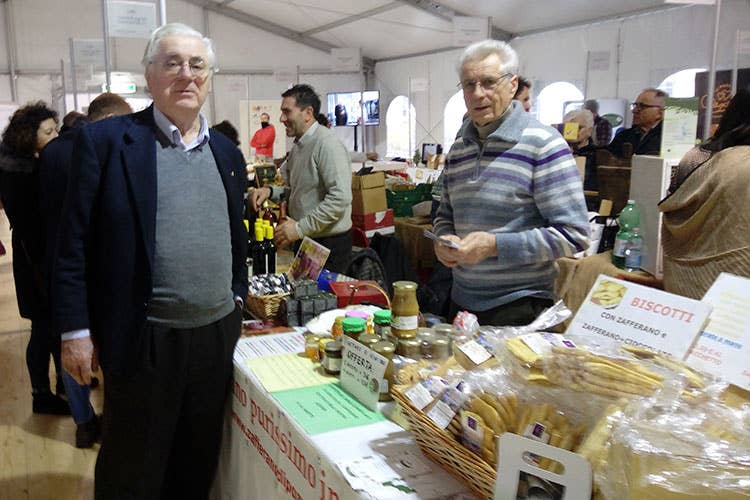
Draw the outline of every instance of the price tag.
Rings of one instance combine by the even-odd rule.
[[[418,409],[422,409],[428,405],[433,399],[433,397],[427,389],[421,384],[417,384],[406,392],[406,395]]]
[[[340,380],[343,389],[358,400],[365,406],[373,411],[377,410],[377,405],[386,368],[389,360],[351,338],[343,336],[342,362]]]
[[[467,355],[471,361],[477,365],[479,365],[484,362],[491,358],[493,356],[487,350],[474,340],[472,340],[459,346],[459,349]]]

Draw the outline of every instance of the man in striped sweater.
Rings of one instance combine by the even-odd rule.
[[[453,269],[451,319],[459,310],[469,310],[477,315],[481,325],[520,325],[529,323],[552,302],[555,272],[554,259],[583,251],[587,246],[587,215],[581,180],[568,147],[557,131],[534,120],[513,97],[518,84],[518,57],[510,46],[496,40],[486,40],[467,47],[461,56],[459,69],[460,83],[469,115],[446,158],[441,201],[434,224],[436,234],[456,243],[457,249],[436,241],[435,251],[439,261]]]

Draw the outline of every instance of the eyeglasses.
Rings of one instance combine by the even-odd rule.
[[[513,73],[506,73],[498,77],[494,78],[492,77],[484,78],[478,81],[462,81],[458,83],[457,87],[462,89],[463,91],[473,93],[476,89],[480,85],[483,90],[489,92],[494,91],[497,86],[501,83],[501,81],[509,76],[513,77]]]
[[[657,105],[653,105],[636,102],[634,102],[630,104],[632,110],[638,109],[637,110],[641,111],[648,108],[658,108],[662,109],[663,107],[664,106]]]
[[[188,69],[192,76],[198,79],[205,79],[213,69],[203,60],[203,59],[195,57],[197,58],[192,58],[187,61],[181,61],[178,59],[170,58],[163,61],[159,64],[162,70],[168,75],[173,77],[179,75],[183,68],[187,65]]]

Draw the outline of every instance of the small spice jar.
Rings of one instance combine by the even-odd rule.
[[[398,340],[397,353],[402,356],[416,360],[419,360],[421,357],[421,345],[420,341],[413,337],[411,338],[401,338]]]
[[[385,371],[383,380],[381,380],[380,387],[379,401],[391,401],[390,388],[393,384],[393,372],[394,370],[392,358],[395,350],[395,346],[392,342],[381,340],[374,344],[371,348],[373,351],[385,357],[389,360]]]
[[[358,342],[359,342],[369,348],[371,348],[376,343],[382,340],[380,337],[374,334],[365,333],[358,336]]]
[[[344,316],[340,316],[335,318],[334,322],[331,329],[331,334],[334,339],[338,339],[343,333],[343,324]]]
[[[387,309],[383,309],[375,312],[374,315],[374,327],[375,331],[374,333],[383,339],[387,340],[391,333],[391,311]]]
[[[341,369],[342,359],[342,344],[338,339],[325,344],[325,355],[323,359],[322,364],[325,372],[330,375],[339,375]]]
[[[345,317],[342,323],[343,331],[345,335],[357,341],[360,334],[365,333],[365,320],[360,318],[354,317]]]
[[[435,337],[432,342],[432,359],[436,361],[447,359],[451,354],[451,343],[449,339],[444,337]]]
[[[392,310],[391,326],[391,330],[394,335],[400,339],[409,335],[417,334],[419,311],[419,307],[416,296],[417,284],[410,281],[398,281],[393,284],[393,298],[391,306]]]
[[[306,340],[304,353],[305,357],[312,360],[316,362],[320,360],[319,351],[319,343],[320,337],[317,335],[307,335],[305,338]]]

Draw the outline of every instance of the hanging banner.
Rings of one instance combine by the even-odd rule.
[[[110,37],[143,38],[149,38],[152,31],[157,27],[156,16],[156,6],[152,3],[114,0],[109,3],[108,11],[109,33]]]
[[[482,40],[489,38],[489,19],[484,17],[456,16],[453,19],[453,45],[457,47],[463,47]]]
[[[357,72],[361,71],[361,66],[362,57],[360,48],[332,48],[330,52],[331,60],[331,71],[350,72]]]
[[[92,65],[96,67],[104,67],[104,44],[102,39],[73,39],[73,48],[76,66]]]
[[[712,135],[732,97],[731,84],[731,70],[721,70],[716,72],[715,85],[713,100],[710,135]],[[706,112],[708,100],[708,72],[700,72],[695,74],[695,96],[699,97],[698,137],[703,137],[703,116]],[[738,68],[737,88],[743,88],[750,84],[750,68]]]

